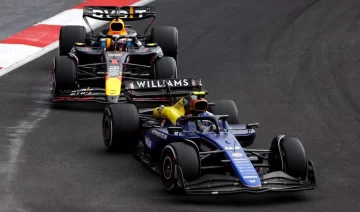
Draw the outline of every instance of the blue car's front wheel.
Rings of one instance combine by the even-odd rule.
[[[270,149],[271,153],[269,156],[269,164],[271,165],[270,170],[271,172],[278,171],[282,171],[293,177],[303,180],[306,180],[308,173],[308,161],[306,153],[301,141],[295,138],[290,138],[283,136],[277,136],[272,141]]]
[[[179,191],[177,184],[177,176],[175,174],[176,165],[180,167],[182,171],[184,180],[189,182],[194,180],[200,177],[200,164],[199,155],[195,148],[188,144],[180,142],[175,142],[177,143],[172,143],[167,145],[163,150],[160,161],[160,172],[162,181],[165,188],[170,191]]]

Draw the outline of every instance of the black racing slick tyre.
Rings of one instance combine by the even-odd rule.
[[[55,89],[58,90],[74,90],[78,88],[77,77],[77,69],[75,60],[71,58],[68,56],[56,56],[54,60],[54,77]]]
[[[86,28],[83,26],[62,26],[60,30],[59,41],[59,51],[60,55],[68,55],[68,54],[71,50],[75,44],[76,42],[81,43],[86,43],[87,34],[86,32]]]
[[[212,102],[216,103],[215,104],[214,106],[210,106],[209,111],[215,115],[229,115],[229,117],[226,121],[230,124],[239,124],[239,119],[238,110],[236,105],[234,101],[230,100],[217,100]]]
[[[189,182],[195,180],[200,177],[201,173],[200,168],[200,161],[198,151],[191,145],[184,143],[180,142],[177,142],[166,145],[162,152],[160,163],[160,169],[161,179],[164,186],[168,191],[178,193],[176,192],[184,191],[177,185],[177,178],[175,178],[175,171],[177,165],[181,168],[183,175],[185,181]],[[179,173],[176,174],[179,175]]]
[[[154,66],[154,70],[155,74],[154,74],[156,79],[166,79],[177,78],[177,65],[175,59],[171,57],[161,57],[156,60],[155,61]]]
[[[162,49],[164,56],[166,56],[173,57],[177,63],[178,61],[178,30],[176,27],[170,26],[158,26],[160,27],[156,27],[152,28],[151,33],[151,42],[159,44],[157,45]]]
[[[103,114],[102,126],[103,136],[104,143],[107,150],[112,151],[128,153],[133,153],[137,147],[139,143],[140,135],[140,119],[139,115],[138,110],[135,105],[126,103],[122,104],[113,104],[106,107]]]
[[[308,173],[308,161],[306,153],[304,148],[302,144],[298,139],[294,138],[281,137],[277,136],[272,141],[270,149],[271,153],[269,156],[269,163],[271,166],[270,171],[282,171],[295,178],[303,180],[306,180]]]

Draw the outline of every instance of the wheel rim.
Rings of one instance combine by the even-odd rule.
[[[171,158],[168,156],[164,159],[163,164],[163,174],[165,179],[169,180],[171,178],[173,170],[173,167]]]

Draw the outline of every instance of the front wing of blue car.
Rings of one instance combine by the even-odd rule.
[[[176,171],[177,183],[178,187],[182,188],[186,194],[198,194],[205,195],[203,194],[215,195],[219,194],[240,193],[252,193],[277,192],[290,192],[296,191],[311,190],[316,188],[316,179],[314,166],[312,161],[309,161],[308,177],[306,181],[301,181],[288,175],[285,173],[280,171],[276,172],[272,172],[261,176],[261,187],[247,187],[242,184],[241,180],[233,176],[218,175],[214,174],[209,175],[205,175],[193,181],[189,182],[185,181],[183,177],[182,170],[180,166],[176,166]]]

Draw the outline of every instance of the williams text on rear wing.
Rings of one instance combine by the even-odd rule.
[[[147,99],[151,100],[155,98],[159,100],[162,99],[170,101],[173,98],[181,97],[187,95],[192,92],[206,91],[202,87],[201,79],[187,78],[183,78],[179,79],[161,79],[151,80],[141,80],[123,81],[125,93],[123,92],[127,97],[132,99],[135,101],[142,99],[143,100]]]

